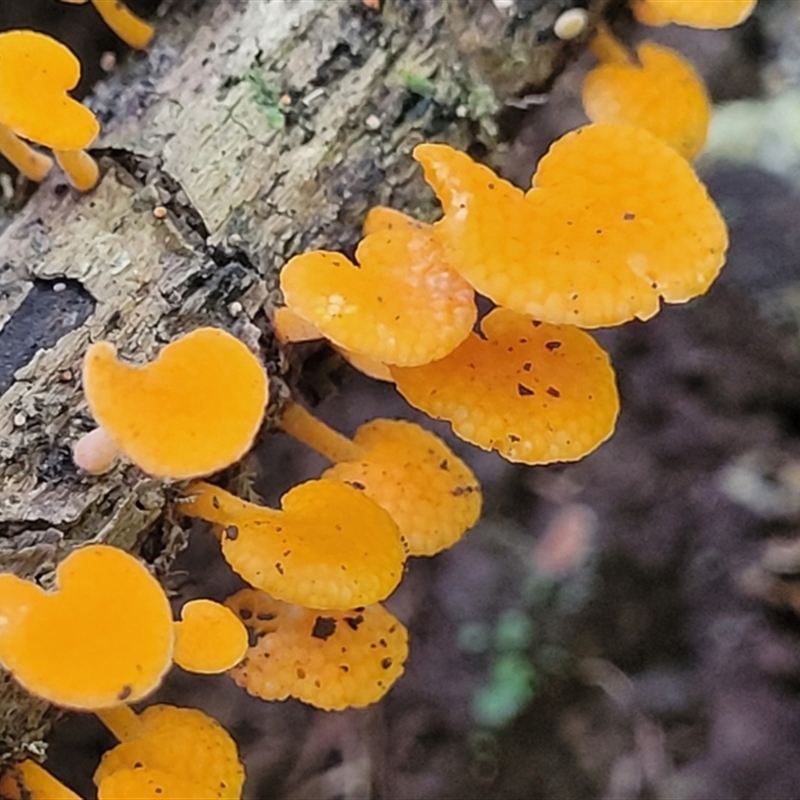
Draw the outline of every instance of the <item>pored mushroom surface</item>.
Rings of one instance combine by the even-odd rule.
[[[438,419],[447,419],[458,436],[484,449],[495,450],[510,461],[538,464],[575,460],[584,457],[612,434],[620,404],[608,356],[589,334],[575,327],[549,325],[505,309],[495,309],[481,321],[482,336],[473,333],[452,355],[424,367],[391,369],[399,391],[411,404]]]
[[[234,681],[252,694],[267,700],[280,700],[293,697],[325,710],[341,710],[351,706],[360,707],[378,701],[402,674],[408,653],[408,636],[405,627],[381,605],[373,605],[346,611],[320,611],[280,602],[254,589],[244,589],[225,601],[243,620],[252,632],[252,644],[245,659],[230,672]]]
[[[171,664],[173,645],[172,616],[168,601],[159,583],[137,559],[121,550],[105,545],[89,545],[73,552],[59,564],[56,573],[57,590],[48,592],[11,574],[0,574],[0,661],[28,691],[57,705],[76,709],[91,710],[137,701],[155,689]]]
[[[157,798],[164,800],[205,800],[210,797],[231,800],[240,798],[245,775],[234,741],[220,724],[199,710],[154,704],[141,713],[135,732],[131,737],[105,753],[94,775],[99,800]]]
[[[553,324],[572,324],[587,328],[616,325],[634,318],[648,319],[658,312],[661,297],[667,302],[683,302],[706,291],[723,266],[728,234],[721,216],[688,163],[669,146],[642,128],[612,124],[592,124],[571,132],[554,143],[538,165],[532,188],[525,194],[464,154],[445,145],[422,144],[413,153],[442,204],[444,216],[434,227],[451,264],[479,291],[502,306]]]
[[[260,426],[268,399],[268,383],[263,367],[243,343],[222,329],[200,328],[165,346],[154,361],[142,366],[124,363],[117,359],[115,347],[110,342],[98,342],[89,348],[84,360],[83,386],[92,415],[130,460],[147,473],[165,479],[183,479],[207,475],[225,468],[239,459],[251,446]]]
[[[343,482],[363,492],[389,512],[407,541],[409,555],[432,555],[453,545],[479,519],[481,507],[481,490],[475,475],[437,436],[410,422],[394,420],[378,419],[362,425],[357,431],[353,441],[362,451],[360,459],[339,462],[324,473],[322,477]]]
[[[587,74],[582,87],[582,102],[587,115],[594,122],[620,123],[644,128],[666,142],[686,159],[692,159],[701,151],[706,139],[711,113],[710,100],[702,80],[688,61],[673,49],[648,41],[637,47],[638,64],[631,60],[621,63],[603,62]]]
[[[280,511],[249,503],[215,486],[205,483],[192,484],[178,508],[183,514],[212,522],[221,529],[222,551],[229,564],[247,582],[281,600],[315,608],[343,609],[374,603],[387,597],[397,585],[402,575],[405,552],[397,526],[385,510],[356,489],[331,480],[315,480],[298,485],[283,496]]]
[[[175,634],[175,644],[173,659],[178,666],[190,672],[209,674],[218,673],[228,670],[240,661],[247,648],[247,633],[240,621],[228,608],[214,601],[202,598],[187,602],[181,609],[181,619],[174,624]]]
[[[732,27],[738,25],[749,17],[756,5],[756,0],[633,0],[632,5],[633,12],[638,21],[646,25],[660,26],[672,23],[698,28],[715,29]]]
[[[450,268],[434,237],[432,227],[408,218],[401,222],[395,217],[373,227],[356,249],[357,266],[341,253],[316,251],[293,257],[282,270],[280,280],[286,304],[299,316],[314,326],[336,345],[350,352],[386,363],[405,365],[423,364],[446,355],[466,337],[476,319],[474,292],[466,281]]]

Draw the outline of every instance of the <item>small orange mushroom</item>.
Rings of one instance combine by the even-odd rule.
[[[481,490],[475,475],[439,438],[417,425],[406,421],[379,419],[370,421],[359,428],[352,442],[329,428],[298,405],[292,402],[285,410],[280,424],[284,430],[315,449],[334,463],[321,477],[342,482],[364,493],[387,511],[398,526],[412,556],[428,556],[452,546],[478,521],[481,508]]]
[[[88,404],[95,419],[124,454],[146,472],[159,478],[182,479],[203,476],[223,469],[238,460],[251,446],[260,426],[268,399],[268,382],[261,364],[242,342],[219,328],[200,328],[166,346],[152,363],[139,367],[118,362],[113,344],[100,342],[90,346],[84,361],[83,384]]]
[[[90,0],[98,13],[111,30],[131,48],[141,50],[149,44],[154,32],[153,28],[130,11],[121,0]],[[84,4],[89,0],[62,0],[62,2],[73,4]]]
[[[99,133],[99,125],[91,111],[66,94],[75,87],[80,77],[80,63],[68,48],[46,35],[28,30],[15,30],[0,34],[0,149],[21,172],[33,180],[41,181],[49,170],[51,160],[32,150],[20,137],[50,148],[75,187],[86,192],[95,185],[99,174],[97,164],[83,149],[89,146]]]
[[[632,10],[637,20],[645,25],[660,26],[672,23],[698,28],[715,29],[732,27],[741,23],[749,17],[756,5],[756,0],[632,0]]]
[[[0,777],[0,796],[5,800],[82,800],[78,795],[58,780],[42,766],[31,759],[27,759],[5,770]]]
[[[702,81],[690,64],[677,51],[647,41],[637,48],[638,64],[630,59],[605,25],[601,26],[592,44],[592,50],[602,63],[586,75],[582,89],[583,106],[590,119],[595,122],[621,123],[645,128],[671,146],[686,159],[693,159],[705,144],[711,113],[710,100]]]
[[[198,710],[161,705],[147,707],[136,719],[136,726],[127,732],[120,744],[105,753],[94,775],[99,800],[143,800],[147,798],[163,800],[205,800],[209,798],[240,799],[245,775],[234,741],[219,723]]]
[[[197,599],[188,602],[181,608],[181,620],[175,623],[175,644],[173,659],[177,665],[190,672],[209,674],[224,672],[238,663],[243,657],[247,649],[247,632],[239,619],[227,607],[208,599]]]
[[[592,124],[571,132],[556,142],[538,165],[531,190],[524,194],[466,155],[444,145],[422,144],[413,151],[443,205],[444,217],[434,227],[451,263],[478,291],[505,307],[553,324],[572,324],[587,328],[616,325],[634,318],[648,319],[658,311],[660,298],[672,303],[684,302],[706,291],[723,266],[728,234],[721,216],[688,163],[664,142],[642,129],[624,125]]]
[[[388,596],[400,581],[405,554],[398,528],[386,511],[352,487],[329,480],[316,480],[298,485],[283,496],[281,512],[249,503],[215,486],[202,482],[191,485],[178,508],[184,514],[211,522],[220,528],[223,555],[234,570],[250,584],[288,602],[316,608],[344,609],[374,603]]]
[[[356,249],[357,266],[340,253],[316,251],[293,257],[281,271],[281,286],[287,306],[340,348],[381,362],[411,366],[426,363],[449,353],[467,336],[476,319],[474,293],[468,284],[450,268],[429,226],[406,217],[398,224],[399,212],[392,212],[393,220],[385,224],[368,223],[370,231]]]
[[[349,706],[363,707],[379,700],[402,674],[408,653],[408,636],[405,627],[379,604],[346,611],[320,611],[280,602],[255,589],[244,589],[225,601],[244,621],[252,633],[252,644],[245,659],[230,672],[235,682],[252,694],[267,700],[280,700],[293,697],[325,710],[341,710]]]
[[[57,705],[76,709],[95,710],[141,699],[157,687],[171,663],[173,643],[172,617],[169,604],[162,588],[142,564],[122,550],[104,545],[90,545],[75,551],[60,563],[56,572],[57,591],[48,592],[12,574],[0,574],[0,661],[26,690]]]
[[[582,459],[613,433],[620,402],[608,357],[591,336],[576,327],[545,324],[505,309],[495,309],[481,321],[482,336],[474,334],[448,357],[432,364],[414,368],[391,367],[399,391],[411,404],[434,417],[448,420],[458,436],[484,449],[497,451],[506,459],[531,465]]]

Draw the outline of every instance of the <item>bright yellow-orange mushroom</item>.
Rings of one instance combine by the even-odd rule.
[[[315,608],[343,609],[374,603],[387,597],[401,580],[405,553],[399,530],[387,512],[355,488],[329,480],[316,480],[298,485],[283,496],[280,511],[249,503],[215,486],[202,482],[191,485],[177,508],[184,514],[211,522],[220,529],[223,555],[234,570],[247,582],[281,600]]]
[[[481,321],[482,336],[474,334],[447,358],[419,368],[391,368],[398,390],[411,404],[438,419],[447,419],[458,436],[484,449],[495,450],[510,461],[539,464],[581,459],[613,433],[620,402],[608,356],[590,335],[575,327],[545,324],[504,309],[495,309]]]
[[[583,106],[590,119],[595,122],[618,123],[644,128],[670,145],[685,158],[692,159],[699,153],[705,143],[711,114],[710,100],[702,80],[688,62],[675,50],[647,41],[637,48],[638,63],[631,59],[605,26],[601,26],[592,44],[592,50],[602,63],[587,74],[582,87]]]
[[[121,550],[104,545],[91,545],[76,550],[60,563],[56,572],[57,591],[48,592],[12,574],[0,574],[0,662],[26,690],[57,705],[74,709],[95,710],[135,701],[144,697],[156,688],[171,664],[173,644],[172,614],[163,589],[138,560]]]
[[[97,163],[84,151],[99,134],[99,124],[91,111],[66,94],[76,86],[80,77],[80,63],[69,49],[50,37],[30,30],[13,30],[0,35],[0,150],[27,177],[39,181],[45,177],[51,165],[50,159],[34,151],[22,140],[26,139],[50,148],[75,187],[82,191],[88,191],[96,184],[99,174]]]
[[[149,44],[154,32],[153,28],[130,11],[121,0],[90,0],[98,13],[111,30],[118,36],[130,47],[134,49],[143,49]],[[84,4],[89,0],[62,0],[62,2],[73,4]]]
[[[478,521],[481,508],[481,490],[475,475],[439,438],[414,423],[398,420],[376,419],[361,426],[352,441],[328,427],[297,404],[292,402],[284,411],[280,426],[288,433],[312,447],[335,464],[321,477],[342,482],[364,493],[387,511],[397,525],[408,546],[408,555],[428,556],[452,546]]]
[[[260,426],[268,399],[267,377],[259,361],[242,342],[219,328],[201,328],[166,346],[152,363],[142,366],[128,365],[117,360],[115,347],[107,341],[90,346],[84,361],[83,386],[92,415],[125,455],[147,473],[165,479],[183,479],[207,475],[225,468],[239,459],[251,446]]]
[[[208,599],[198,599],[187,602],[181,609],[181,620],[175,623],[175,646],[173,656],[174,662],[187,671],[208,674],[224,672],[238,663],[243,657],[247,649],[247,632],[239,619],[227,607]]]
[[[105,754],[94,776],[99,800],[206,800],[213,798],[232,800],[240,798],[245,775],[234,741],[219,723],[198,710],[155,704],[145,709],[133,722],[122,734],[121,743]]]
[[[452,351],[468,334],[476,319],[474,293],[468,284],[450,268],[442,250],[435,243],[432,227],[406,217],[401,225],[392,221],[384,225],[367,222],[370,230],[356,250],[357,266],[341,253],[316,251],[293,257],[281,272],[281,286],[287,306],[337,346],[358,355],[385,363],[411,366],[427,363]],[[393,211],[393,220],[402,215]]]
[[[715,29],[732,27],[741,23],[749,17],[755,7],[757,0],[632,0],[632,11],[639,22],[656,27],[672,23],[698,28]]]
[[[27,759],[5,770],[0,777],[0,797],[4,800],[82,800],[78,795],[59,781],[43,767],[31,759]]]
[[[293,697],[325,710],[341,710],[350,706],[363,707],[379,700],[402,674],[408,653],[408,636],[405,627],[379,604],[346,611],[320,611],[280,602],[255,589],[244,589],[228,599],[227,604],[241,617],[252,632],[253,643],[242,663],[231,671],[232,679],[250,693],[266,700],[280,700]]]
[[[571,132],[556,142],[539,164],[530,190],[525,194],[464,154],[445,145],[422,144],[413,151],[443,206],[444,216],[434,228],[451,264],[480,292],[506,308],[555,324],[572,324],[587,328],[616,325],[634,318],[648,319],[658,312],[661,298],[670,303],[684,302],[706,291],[723,266],[728,234],[721,216],[688,163],[670,147],[646,130],[624,125],[592,124]]]

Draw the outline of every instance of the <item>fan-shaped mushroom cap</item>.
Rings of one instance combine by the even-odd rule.
[[[173,659],[183,669],[197,673],[210,674],[224,672],[239,662],[247,651],[247,632],[239,619],[227,607],[208,599],[197,599],[185,603],[181,610],[181,620],[175,623],[175,644]]]
[[[5,800],[82,800],[77,794],[64,785],[40,765],[29,758],[11,767],[0,774],[0,796]]]
[[[135,735],[105,753],[94,777],[99,800],[155,798],[181,800],[207,800],[211,798],[235,799],[240,797],[244,780],[244,770],[239,760],[235,743],[219,723],[198,710],[161,705],[147,707],[141,714]]]
[[[346,483],[363,492],[390,513],[409,545],[409,555],[432,555],[453,545],[479,519],[481,507],[481,492],[477,479],[469,468],[435,435],[410,422],[378,419],[361,426],[354,437],[354,444],[363,450],[360,460],[340,462],[325,472],[322,477]]]
[[[409,219],[406,224],[380,227],[363,239],[355,252],[360,268],[340,253],[316,251],[293,257],[281,272],[281,286],[287,306],[318,329],[338,347],[383,362],[410,366],[427,363],[452,351],[467,335],[475,322],[476,310],[473,291],[463,278],[450,269],[434,239],[432,227]]]
[[[285,601],[316,608],[345,609],[376,602],[388,596],[400,581],[405,553],[398,528],[387,512],[356,489],[333,481],[318,480],[299,484],[282,497],[282,511],[254,505],[209,484],[199,483],[191,486],[179,509],[182,513],[207,520],[223,528],[222,551],[232,568],[249,583]]]
[[[646,41],[637,49],[638,63],[602,63],[586,75],[582,88],[583,106],[590,119],[595,122],[620,123],[644,128],[671,146],[686,159],[692,159],[699,153],[705,143],[711,112],[710,101],[702,81],[690,64],[677,51]]]
[[[362,707],[379,700],[403,672],[408,652],[407,631],[401,623],[379,604],[348,611],[319,611],[276,601],[264,593],[253,589],[243,589],[226,601],[252,631],[254,643],[248,651],[246,659],[231,671],[233,679],[250,693],[266,700],[282,700],[291,696],[326,710],[340,710],[350,706]]]
[[[577,328],[540,323],[505,309],[494,309],[481,323],[485,339],[475,333],[451,355],[433,364],[415,368],[391,368],[399,391],[410,403],[434,417],[447,419],[458,436],[484,449],[497,451],[510,461],[538,464],[581,459],[612,434],[619,406],[614,377],[607,355],[590,335]]]
[[[0,122],[24,138],[57,150],[72,150],[86,148],[99,133],[99,125],[91,111],[66,94],[77,85],[80,78],[80,63],[69,49],[50,37],[30,30],[15,30],[0,34]]]
[[[50,593],[11,574],[0,574],[0,660],[26,690],[59,706],[88,710],[103,708],[141,699],[157,687],[171,663],[173,643],[172,617],[168,601],[160,585],[137,559],[116,548],[103,545],[92,545],[73,551],[56,569],[58,590]]]
[[[756,4],[756,0],[636,0],[632,4],[633,13],[639,22],[649,25],[658,26],[674,23],[699,28],[714,29],[732,27],[741,23],[751,14]]]
[[[161,478],[182,479],[206,475],[221,470],[237,460],[249,449],[260,426],[268,398],[268,380],[258,360],[243,343],[224,331],[213,328],[201,328],[166,346],[152,363],[142,366],[128,365],[117,360],[114,346],[106,341],[90,346],[84,361],[83,382],[85,394],[94,418],[117,443],[121,450],[144,471]]]
[[[503,306],[548,322],[593,327],[619,324],[635,317],[646,319],[658,312],[660,295],[668,302],[683,302],[706,291],[723,265],[728,236],[724,222],[688,163],[666,144],[643,129],[620,125],[592,124],[569,133],[556,142],[540,162],[534,178],[534,187],[525,195],[484,167],[476,164],[467,156],[444,145],[420,144],[414,152],[446,213],[435,229],[451,263],[477,290]]]

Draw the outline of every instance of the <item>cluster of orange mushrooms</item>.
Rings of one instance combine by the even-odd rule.
[[[203,598],[185,604],[176,622],[163,589],[139,560],[120,550],[97,543],[75,549],[58,567],[54,592],[11,574],[0,574],[0,662],[26,690],[62,707],[94,712],[119,740],[94,774],[99,797],[240,797],[245,774],[232,738],[200,711],[155,705],[138,714],[129,706],[152,693],[173,663],[198,673],[226,672],[248,692],[271,701],[293,697],[327,710],[366,705],[379,699],[403,672],[409,642],[404,625],[380,604],[400,583],[407,557],[433,555],[455,543],[479,518],[482,492],[472,471],[439,438],[410,422],[377,418],[361,427],[352,440],[329,428],[293,400],[286,405],[280,425],[332,462],[323,476],[290,489],[277,510],[246,501],[205,480],[243,457],[257,439],[269,399],[269,382],[258,355],[223,329],[200,328],[171,343],[148,365],[122,363],[111,342],[94,343],[85,356],[82,385],[97,428],[74,445],[75,463],[90,474],[103,473],[121,456],[156,478],[177,483],[176,513],[212,523],[226,562],[250,585],[220,604]],[[530,189],[524,192],[446,144],[420,144],[413,154],[442,205],[442,218],[432,226],[385,207],[369,212],[354,263],[338,252],[316,251],[291,258],[280,276],[285,305],[274,312],[275,333],[283,344],[323,337],[357,368],[395,385],[412,406],[450,423],[456,436],[513,461],[536,465],[582,458],[612,434],[620,404],[608,356],[586,330],[652,318],[663,302],[682,303],[706,291],[725,262],[726,225],[688,162],[703,146],[711,110],[705,89],[690,65],[670,49],[646,42],[633,55],[602,25],[591,44],[600,64],[586,77],[582,99],[591,123],[557,140],[539,164]],[[98,177],[84,149],[98,132],[89,112],[66,95],[79,76],[73,55],[40,34],[19,31],[0,35],[0,147],[27,175],[40,181],[50,160],[27,146],[25,138],[50,147],[77,187],[89,190]],[[646,24],[680,23],[712,28],[737,24],[749,14],[756,0],[634,0],[634,14]],[[29,759],[0,776],[2,797],[78,797]],[[38,90],[59,100],[61,133],[42,134],[24,106],[31,73],[19,84],[16,58],[42,65]],[[92,0],[111,26],[134,46],[144,47],[152,31],[114,0]],[[494,308],[478,320],[476,292],[492,301]]]

